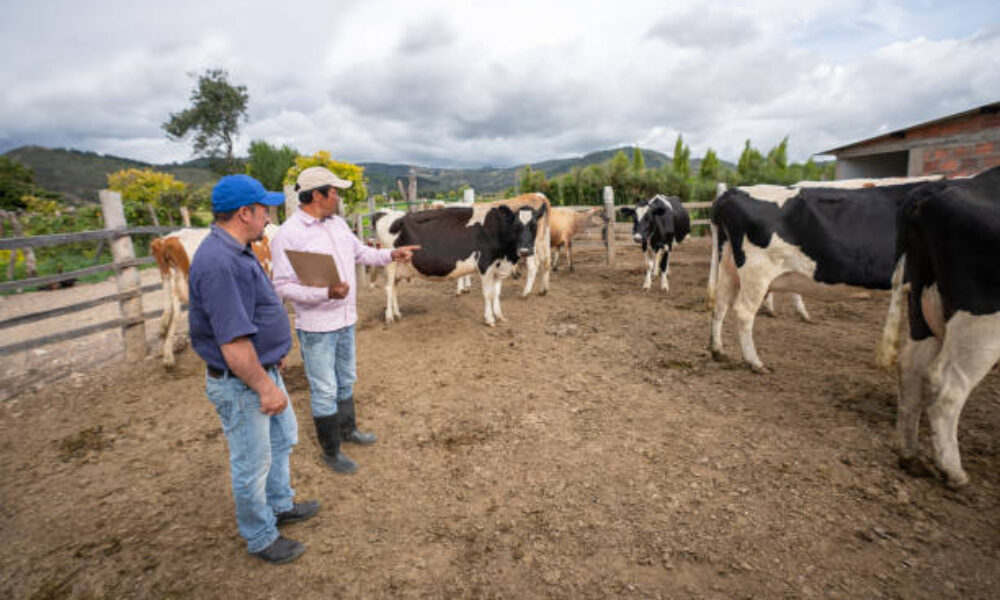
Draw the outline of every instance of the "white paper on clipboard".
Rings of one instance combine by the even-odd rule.
[[[341,281],[333,257],[329,254],[290,250],[285,250],[286,255],[302,285],[313,287],[328,287]]]

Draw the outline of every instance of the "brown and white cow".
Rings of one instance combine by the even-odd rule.
[[[150,245],[151,253],[155,259],[162,279],[165,296],[165,302],[160,324],[160,336],[164,338],[163,351],[163,364],[168,367],[175,365],[173,341],[182,304],[188,304],[188,277],[191,260],[201,243],[206,239],[210,232],[210,228],[190,228],[179,230],[153,240]],[[278,227],[269,223],[265,228],[264,237],[261,241],[251,243],[252,249],[268,276],[271,277],[270,241]]]
[[[562,207],[552,207],[550,218],[550,247],[552,251],[552,270],[556,272],[561,249],[566,248],[567,261],[570,271],[574,269],[572,259],[572,242],[574,237],[582,233],[590,226],[603,226],[603,207],[598,207],[577,211]]]

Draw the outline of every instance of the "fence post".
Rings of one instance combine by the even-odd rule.
[[[181,215],[182,223],[186,228],[190,228],[191,226],[190,212],[187,206],[180,206],[179,210]]]
[[[605,186],[603,189],[603,197],[606,219],[606,231],[605,235],[606,243],[606,259],[608,265],[612,265],[614,260],[615,224],[615,218],[616,214],[614,204],[614,194],[611,186]]]
[[[116,268],[116,277],[119,293],[129,293],[127,297],[119,301],[120,314],[125,323],[122,331],[125,348],[125,358],[127,362],[136,362],[142,360],[146,353],[146,337],[141,294],[141,281],[137,267],[132,265]],[[108,190],[100,190],[99,195],[104,217],[105,229],[122,229],[127,226],[120,193]],[[115,264],[133,260],[135,255],[131,237],[123,236],[112,240],[110,245]]]
[[[474,189],[470,188],[464,190],[462,203],[466,204],[475,204],[475,194]]]
[[[26,277],[31,278],[37,276],[37,270],[35,253],[33,248],[29,246],[21,249],[25,259]],[[8,212],[15,238],[16,237],[23,237],[24,234],[22,226],[16,212]],[[9,279],[13,280],[13,270],[9,270],[10,277]],[[16,256],[17,248],[12,251],[12,257]],[[13,258],[10,264],[14,263]]]

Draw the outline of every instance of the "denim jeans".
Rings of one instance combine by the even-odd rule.
[[[297,330],[303,360],[308,381],[310,385],[312,414],[314,418],[329,416],[336,413],[338,401],[350,398],[353,394],[353,387],[356,380],[355,326],[351,325],[340,329],[328,332],[313,332]]]
[[[259,395],[236,377],[228,373],[219,379],[206,376],[206,392],[221,420],[229,448],[231,478],[239,533],[247,542],[249,552],[254,553],[264,549],[277,539],[276,514],[293,509],[294,490],[290,486],[289,458],[292,448],[297,442],[297,422],[291,403],[278,415],[270,416],[261,413]],[[270,368],[267,373],[281,389],[286,390],[277,368]]]

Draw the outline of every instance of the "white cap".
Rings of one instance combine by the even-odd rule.
[[[308,191],[326,186],[330,186],[342,189],[350,188],[353,182],[339,178],[326,167],[315,166],[304,169],[298,177],[295,189],[297,191]]]

